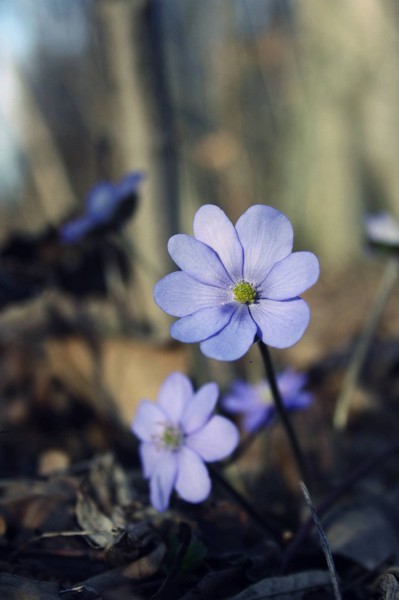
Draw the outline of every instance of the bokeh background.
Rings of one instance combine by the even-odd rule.
[[[166,240],[177,231],[191,233],[193,214],[202,203],[217,203],[234,220],[253,203],[267,203],[285,212],[294,224],[297,249],[311,249],[321,258],[321,282],[305,295],[312,307],[312,323],[303,340],[291,350],[276,354],[278,362],[303,367],[351,344],[363,324],[382,273],[382,264],[365,253],[363,215],[387,209],[399,218],[399,4],[394,0],[119,0],[0,0],[0,244],[4,247],[14,235],[40,236],[49,227],[54,229],[83,210],[86,193],[98,180],[116,181],[132,170],[145,171],[138,208],[120,236],[132,273],[128,283],[111,269],[106,294],[82,297],[48,286],[17,306],[7,302],[0,315],[0,343],[24,345],[25,358],[10,356],[17,377],[45,342],[50,371],[81,390],[99,372],[128,421],[140,396],[155,397],[160,382],[173,368],[195,372],[199,381],[210,375],[226,381],[233,371],[256,371],[251,353],[243,365],[223,366],[203,359],[196,348],[185,349],[169,341],[169,319],[152,302],[153,283],[174,268],[166,252]],[[399,313],[393,296],[385,312],[378,335],[399,336]],[[90,335],[100,339],[101,366],[94,364]]]

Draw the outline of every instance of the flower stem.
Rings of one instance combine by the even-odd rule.
[[[275,372],[269,351],[268,346],[261,341],[259,343],[259,347],[266,373],[274,401],[277,414],[286,432],[296,464],[297,468],[302,480],[307,484],[308,478],[302,451],[282,399],[277,383]]]

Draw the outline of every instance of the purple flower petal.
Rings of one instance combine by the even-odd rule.
[[[207,498],[211,489],[211,481],[207,470],[203,462],[197,454],[188,448],[182,448],[178,455],[178,473],[175,488],[181,497],[188,502],[195,503],[201,502]]]
[[[154,292],[154,301],[167,313],[176,317],[184,317],[204,308],[209,308],[231,301],[231,291],[201,283],[197,281],[185,273],[178,271],[170,274],[163,278],[155,285]]]
[[[244,413],[242,424],[244,430],[249,433],[253,433],[261,427],[268,425],[275,415],[275,408],[272,406],[266,406],[262,407],[258,407],[256,410],[252,410]]]
[[[115,188],[113,184],[109,182],[102,182],[93,187],[88,194],[86,201],[86,213],[93,223],[102,223],[107,220],[114,210]]]
[[[197,212],[194,219],[194,234],[197,239],[211,247],[216,251],[227,271],[233,281],[240,281],[243,277],[243,250],[235,229],[231,222],[220,208],[214,205],[204,205]]]
[[[73,243],[80,240],[93,226],[91,221],[86,217],[82,217],[64,224],[60,229],[60,237],[63,243]]]
[[[288,256],[276,264],[270,271],[262,285],[261,297],[277,300],[285,300],[293,298],[299,295],[315,283],[318,279],[320,270],[318,260],[315,255],[309,252],[296,252]]]
[[[235,310],[235,306],[232,302],[228,304],[222,305],[217,307],[207,308],[197,311],[194,314],[186,316],[173,323],[170,330],[172,337],[180,341],[188,343],[196,342],[204,340],[216,334],[224,328],[230,322]]]
[[[263,281],[274,264],[289,255],[292,250],[293,242],[293,231],[291,223],[287,217],[272,207],[261,205],[253,205],[237,220],[236,229],[244,251],[244,280],[257,284]]]
[[[242,381],[235,381],[232,385],[229,393],[224,396],[222,400],[223,408],[232,413],[241,413],[257,407],[259,403],[259,397],[254,386]]]
[[[206,284],[227,289],[232,285],[232,281],[229,276],[215,251],[205,244],[185,234],[178,234],[169,239],[168,245],[168,249],[171,256],[175,263],[185,272],[196,280]]]
[[[285,396],[293,396],[297,394],[306,384],[308,379],[306,373],[296,372],[290,369],[286,370],[278,375],[278,383],[281,393]]]
[[[202,342],[200,346],[203,353],[210,358],[227,361],[236,360],[244,355],[252,344],[256,334],[257,328],[251,317],[247,305],[237,305],[236,310],[228,324],[217,334]]]
[[[309,392],[304,391],[293,396],[287,396],[285,403],[287,409],[298,409],[307,408],[312,403],[313,399],[313,395]]]
[[[145,177],[145,173],[141,172],[133,172],[124,177],[122,180],[115,185],[115,194],[118,200],[122,200],[131,195],[137,192],[137,189],[139,185]]]
[[[196,393],[190,403],[187,403],[181,422],[183,429],[186,434],[190,434],[204,426],[209,419],[215,407],[218,398],[219,390],[217,383],[209,383],[202,386]]]
[[[186,446],[193,449],[204,461],[211,462],[223,459],[231,453],[237,446],[239,439],[239,433],[237,427],[228,419],[218,415],[214,415],[202,429],[187,437],[186,442]]]
[[[163,409],[167,416],[173,424],[177,425],[180,421],[186,406],[192,398],[194,392],[191,382],[183,373],[175,372],[169,375],[163,382],[160,388],[158,396],[158,405]]]
[[[163,425],[166,419],[166,414],[154,403],[148,400],[142,400],[138,407],[133,421],[131,425],[131,429],[136,436],[143,441],[149,442],[153,440],[155,436],[159,436],[163,430]]]
[[[159,460],[161,455],[160,452],[154,444],[150,442],[144,442],[140,444],[139,451],[143,469],[143,477],[147,478],[151,477]]]
[[[303,299],[298,298],[286,301],[262,300],[257,304],[253,304],[250,309],[252,317],[258,326],[264,343],[276,348],[286,348],[296,343],[302,336],[310,320],[310,311],[308,306]]]
[[[150,495],[151,503],[155,509],[161,512],[163,511],[168,507],[171,493],[176,481],[177,473],[177,458],[176,453],[168,452],[164,452],[160,458],[152,475],[150,481]]]

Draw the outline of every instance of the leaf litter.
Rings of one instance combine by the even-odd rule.
[[[86,382],[72,384],[52,371],[52,363],[40,342],[6,343],[0,348],[3,364],[1,417],[0,544],[0,598],[24,600],[55,600],[208,599],[245,600],[266,598],[304,600],[332,598],[331,580],[315,528],[311,523],[278,426],[226,471],[233,486],[246,495],[263,521],[263,526],[215,479],[211,499],[199,506],[188,505],[176,498],[168,511],[159,514],[149,505],[147,483],[141,478],[136,441],[121,418],[108,421],[107,401],[96,403]],[[343,439],[344,469],[337,480],[333,465],[330,419],[336,391],[342,381],[347,354],[338,352],[313,365],[308,373],[316,403],[306,414],[296,415],[295,425],[304,444],[314,484],[311,492],[315,510],[321,520],[337,570],[343,599],[385,599],[398,598],[399,527],[397,462],[399,451],[394,442],[399,428],[397,393],[399,386],[399,350],[396,343],[375,343],[363,374],[358,392],[367,396],[351,414],[348,430]],[[263,457],[267,447],[267,473]],[[371,465],[377,454],[382,457]]]

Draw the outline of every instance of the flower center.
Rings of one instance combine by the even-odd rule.
[[[273,404],[273,399],[270,388],[262,386],[258,391],[259,391],[259,397],[262,404],[266,406],[271,406],[269,405]]]
[[[167,449],[172,450],[177,450],[182,444],[183,440],[183,436],[181,431],[178,427],[171,425],[167,425],[163,432],[161,440],[163,444]]]
[[[234,298],[237,302],[244,304],[253,303],[256,298],[256,290],[254,286],[250,283],[245,281],[242,281],[236,284],[235,284],[232,290]]]

